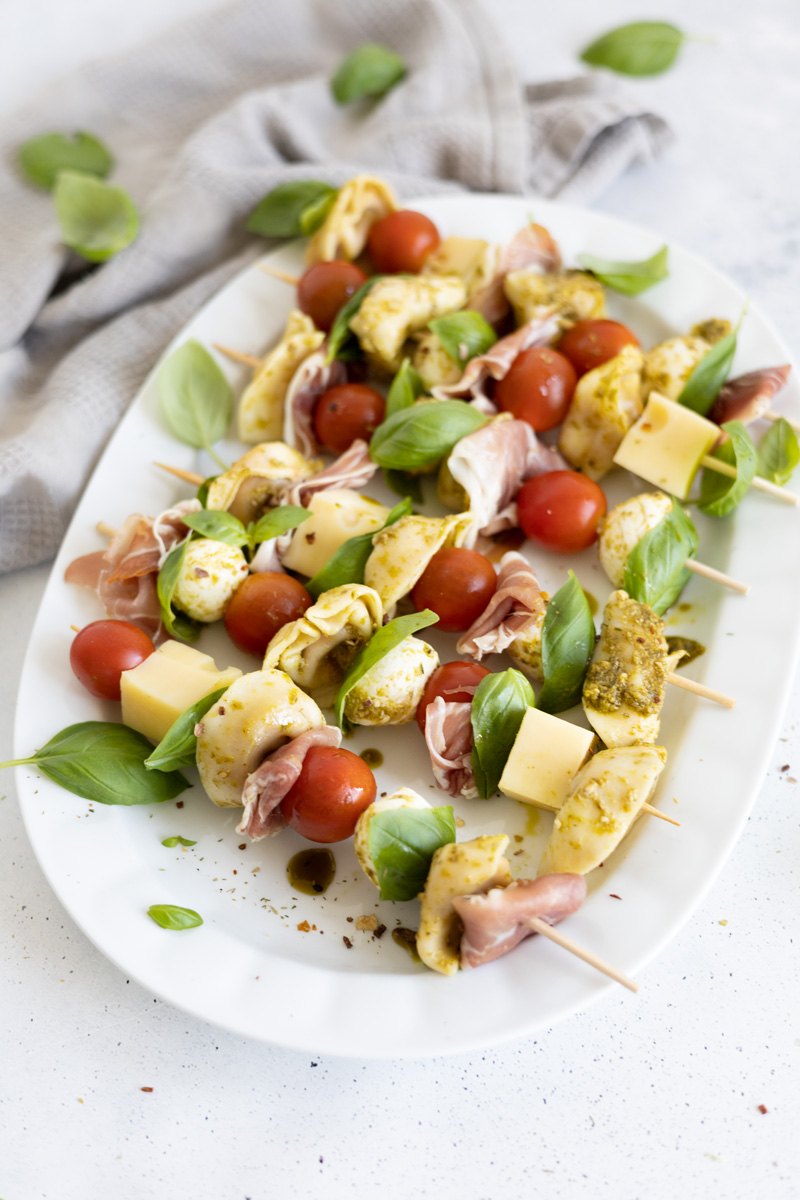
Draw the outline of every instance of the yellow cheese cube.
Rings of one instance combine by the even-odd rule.
[[[597,740],[593,733],[535,708],[528,708],[522,722],[499,784],[500,790],[509,797],[556,813],[568,799],[573,778],[589,757]]]
[[[614,457],[614,463],[633,472],[642,478],[680,499],[686,499],[703,457],[708,454],[720,435],[720,427],[691,410],[652,391],[640,418],[628,431]]]
[[[381,504],[350,489],[332,489],[314,494],[308,506],[311,516],[298,527],[282,560],[284,567],[311,577],[322,569],[343,543],[354,536],[375,531],[385,523],[390,510]]]
[[[134,669],[122,672],[121,681],[122,722],[158,744],[182,711],[210,692],[230,685],[242,672],[233,666],[220,671],[211,657],[185,644],[168,640]]]

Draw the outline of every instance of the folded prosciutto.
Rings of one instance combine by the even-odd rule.
[[[459,640],[457,647],[458,653],[470,655],[478,663],[486,655],[503,652],[530,625],[543,621],[548,597],[541,590],[532,567],[522,555],[512,550],[504,555],[499,564],[497,587],[486,609]]]
[[[286,443],[307,457],[318,452],[319,447],[313,428],[313,410],[318,399],[328,389],[345,383],[347,378],[345,365],[337,359],[330,363],[326,362],[327,349],[324,343],[320,348],[308,356],[297,369],[287,390],[285,400],[283,437]]]
[[[507,316],[511,306],[505,294],[504,285],[506,277],[510,272],[523,269],[536,270],[546,273],[558,271],[561,265],[561,257],[558,247],[547,230],[542,226],[531,223],[518,233],[502,250],[496,274],[487,285],[468,296],[468,308],[480,312],[490,324],[497,324]]]
[[[454,897],[452,903],[464,927],[460,949],[462,969],[477,967],[500,957],[516,946],[520,941],[537,931],[530,926],[530,921],[537,918],[553,925],[578,909],[586,897],[586,883],[583,875],[563,873],[543,876],[536,880],[515,880],[506,887],[495,887],[484,893]]]
[[[497,411],[490,394],[491,383],[505,378],[517,356],[528,348],[548,346],[561,331],[554,310],[536,316],[511,334],[497,341],[485,354],[477,356],[469,361],[460,380],[453,384],[434,387],[431,392],[436,399],[462,398],[471,400],[474,406],[490,415]]]
[[[762,369],[747,373],[725,383],[720,390],[715,401],[707,415],[709,419],[720,425],[727,421],[738,420],[744,423],[754,420],[761,416],[769,409],[772,399],[786,384],[791,367],[787,364],[782,366]]]
[[[472,763],[473,731],[471,721],[471,701],[445,701],[442,696],[438,696],[426,709],[425,738],[431,760],[434,777],[438,786],[454,797],[476,798],[478,794],[475,784]]]
[[[281,497],[281,503],[306,507],[313,496],[318,492],[334,488],[346,488],[357,490],[368,483],[378,468],[378,464],[371,459],[367,443],[362,439],[356,439],[345,452],[330,465],[313,476],[289,486]]]
[[[341,743],[341,730],[335,726],[324,725],[304,732],[267,756],[258,768],[247,776],[242,793],[243,816],[235,832],[248,835],[254,842],[280,832],[287,824],[279,806],[300,775],[308,751],[314,746],[338,748]]]

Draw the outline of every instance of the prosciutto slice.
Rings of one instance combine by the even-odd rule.
[[[319,446],[313,430],[313,411],[318,398],[328,389],[346,382],[346,367],[339,359],[326,364],[327,345],[323,344],[320,349],[309,355],[297,369],[288,387],[285,399],[284,422],[284,441],[308,459],[319,451]]]
[[[502,251],[496,274],[487,285],[469,297],[467,306],[472,310],[480,312],[490,324],[497,324],[506,317],[510,310],[510,305],[504,290],[505,277],[509,272],[522,269],[537,269],[544,273],[556,272],[562,264],[558,247],[547,230],[540,225],[530,224],[514,236]]]
[[[431,760],[434,777],[438,786],[454,797],[476,798],[478,794],[475,784],[471,758],[473,742],[473,732],[471,722],[472,701],[445,701],[442,696],[438,696],[426,709],[425,738]]]
[[[522,940],[537,931],[528,924],[535,917],[553,925],[580,908],[586,894],[586,883],[583,875],[563,873],[547,875],[534,880],[516,880],[504,888],[492,888],[487,893],[453,897],[453,905],[464,926],[460,947],[461,965],[464,969],[480,966],[504,955]]]
[[[744,423],[754,420],[761,416],[769,409],[772,399],[786,384],[791,367],[787,364],[782,366],[757,370],[738,377],[725,383],[718,394],[708,414],[708,419],[720,425],[729,420],[738,420]]]
[[[460,380],[455,384],[437,386],[432,389],[432,395],[437,399],[470,398],[473,405],[490,415],[498,411],[489,394],[490,382],[504,379],[517,356],[523,351],[536,346],[548,346],[560,331],[554,309],[530,320],[514,332],[496,342],[486,354],[477,356],[468,363]]]
[[[308,751],[315,746],[338,748],[341,742],[341,731],[338,727],[325,725],[304,732],[267,756],[259,767],[246,778],[242,793],[244,812],[235,832],[249,835],[254,842],[276,834],[287,825],[279,806],[300,775]]]
[[[497,588],[486,609],[459,640],[457,647],[458,653],[470,655],[478,663],[486,655],[503,652],[529,624],[542,619],[546,608],[546,604],[534,572],[527,560],[519,553],[511,550],[502,557],[499,566]]]
[[[328,467],[314,475],[287,488],[281,497],[281,503],[306,507],[313,496],[318,492],[333,488],[346,488],[357,490],[368,483],[378,468],[378,464],[370,458],[368,444],[362,439],[356,439],[347,450]]]

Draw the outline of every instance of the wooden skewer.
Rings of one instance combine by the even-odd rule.
[[[643,811],[653,816],[668,822],[680,828],[680,822],[674,819],[669,817],[661,811],[646,802],[643,806]]]
[[[297,286],[299,282],[299,278],[281,270],[263,265],[259,265],[259,269],[266,274],[283,282],[293,286]]]
[[[792,492],[788,492],[783,488],[766,480],[759,476],[755,476],[752,481],[751,486],[795,506],[800,504],[800,495]],[[705,455],[700,462],[702,466],[734,479],[738,477],[736,468],[719,460],[710,455]]]
[[[534,931],[541,934],[576,956],[585,962],[635,993],[639,991],[639,985],[633,980],[591,952],[585,949],[561,932],[539,917],[533,917],[526,920],[525,924]]]
[[[255,356],[244,353],[217,343],[213,343],[214,348],[231,359],[249,366],[255,370],[259,368],[262,364],[262,360]]]
[[[187,471],[158,462],[153,462],[156,466],[192,485],[198,486],[204,482],[204,477],[196,473]]]
[[[736,704],[736,699],[689,679],[681,676],[671,671],[667,676],[667,682],[682,689],[703,697],[728,708],[733,709]]]
[[[102,535],[111,538],[113,538],[117,532],[115,528],[103,521],[99,521],[96,526],[96,530]]]
[[[729,576],[691,558],[686,560],[685,567],[695,573],[739,593],[746,595],[750,589],[750,585],[736,580]]]
[[[790,427],[796,431],[800,432],[800,422],[790,419],[774,411],[770,410],[760,414],[761,417],[772,422],[776,422],[781,419],[786,420]]]

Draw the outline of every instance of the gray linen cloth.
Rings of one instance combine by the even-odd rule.
[[[339,184],[366,166],[386,176],[403,196],[464,188],[556,196],[587,203],[630,164],[651,161],[671,137],[662,119],[644,111],[611,77],[597,75],[521,88],[505,46],[476,0],[289,0],[240,0],[235,4],[190,20],[135,51],[91,64],[0,127],[4,168],[0,177],[0,207],[5,232],[0,246],[0,571],[35,563],[54,555],[82,488],[114,427],[164,347],[207,298],[268,245],[244,231],[245,219],[257,201],[280,181],[313,177]],[[51,197],[26,186],[15,169],[18,144],[44,131],[85,129],[106,141],[118,161],[112,180],[127,188],[141,210],[141,232],[133,245],[66,287],[77,260],[61,246]],[[382,100],[340,108],[332,102],[327,81],[344,55],[367,40],[388,44],[408,65],[407,77]]]

